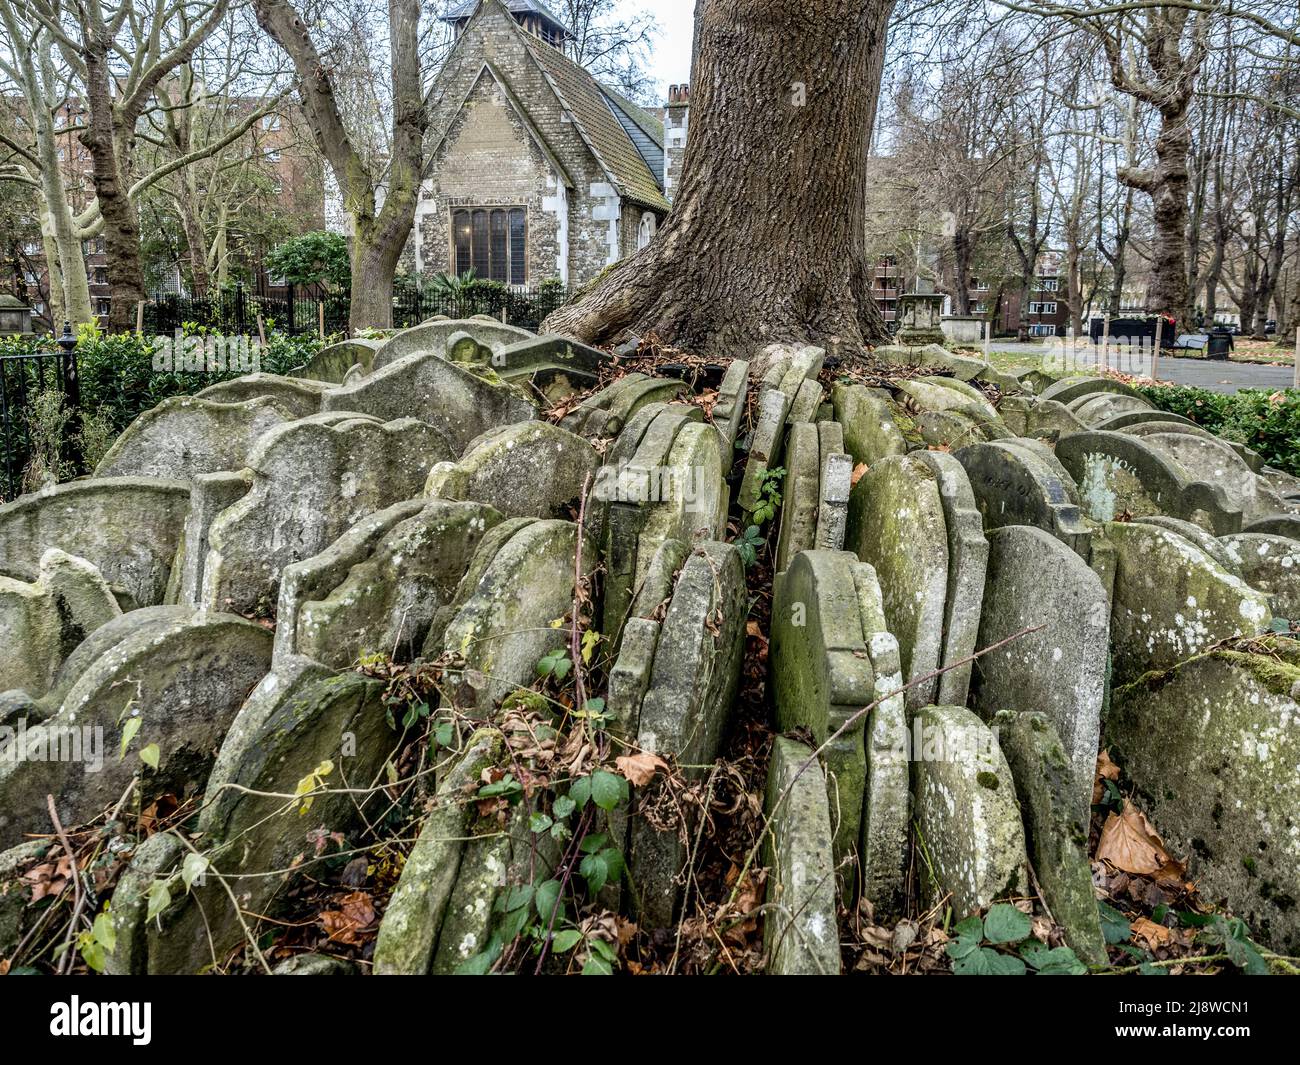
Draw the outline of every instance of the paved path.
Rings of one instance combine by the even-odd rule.
[[[1256,388],[1273,390],[1292,387],[1293,371],[1291,367],[1177,358],[1166,355],[1160,359],[1158,371],[1160,380],[1195,386],[1230,395],[1242,388]],[[993,351],[1041,358],[1050,354],[1055,358],[1056,352],[1042,344],[1031,342],[994,342]],[[1135,364],[1119,364],[1112,352],[1111,368],[1147,375],[1151,372],[1149,351],[1141,360],[1140,368]],[[1096,350],[1084,347],[1079,349],[1077,366],[1096,366]]]

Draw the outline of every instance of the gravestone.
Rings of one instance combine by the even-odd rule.
[[[57,549],[83,559],[96,567],[118,596],[125,596],[128,606],[156,605],[163,601],[189,503],[190,487],[185,482],[148,478],[99,478],[69,482],[29,494],[0,506],[0,573],[29,584],[39,579],[41,560],[47,550]]]
[[[1007,526],[988,533],[990,551],[978,643],[983,650],[1023,633],[1005,646],[981,656],[976,666],[973,704],[987,720],[1000,711],[1042,712],[1058,734],[1074,775],[1074,814],[1085,818],[1091,795],[1099,739],[1100,719],[1106,693],[1110,604],[1097,574],[1062,543],[1043,530],[1025,526]]]
[[[966,471],[986,531],[1012,525],[1025,525],[1043,529],[1081,555],[1087,555],[1091,530],[1085,523],[1071,489],[1073,483],[1063,479],[1043,457],[1008,441],[997,441],[971,445],[955,452],[954,456]]]
[[[1080,960],[1089,965],[1106,965],[1108,961],[1088,856],[1089,814],[1087,806],[1079,807],[1078,776],[1047,716],[1043,713],[1004,711],[995,716],[993,726],[1009,766],[1024,815],[1028,849],[1048,910],[1063,930],[1065,939]]]
[[[948,538],[938,480],[933,470],[915,456],[893,456],[876,461],[851,492],[846,546],[875,569],[883,595],[885,615],[890,630],[898,639],[904,678],[912,684],[905,698],[910,710],[931,703],[938,688],[936,676],[921,681],[940,666],[949,568]]]
[[[499,427],[472,441],[458,464],[435,466],[426,485],[426,495],[439,499],[474,501],[488,504],[507,517],[569,518],[576,515],[585,486],[589,488],[598,466],[596,451],[581,437],[549,423],[532,421]]]
[[[321,412],[322,395],[329,386],[327,382],[294,378],[258,372],[210,385],[196,394],[195,399],[224,404],[239,404],[258,399],[269,399],[293,418],[305,418]]]
[[[812,755],[811,749],[796,740],[778,736],[774,744],[767,777],[766,811],[771,823],[767,863],[770,870],[765,900],[764,944],[768,959],[767,973],[775,975],[833,975],[841,971],[830,813],[824,774],[816,761],[800,775],[799,770]]]
[[[926,706],[913,719],[914,788],[916,830],[930,860],[930,874],[922,877],[922,896],[928,906],[947,898],[957,920],[989,907],[996,900],[1024,894],[1026,887],[1026,844],[1011,771],[992,731],[970,711],[959,707]]]
[[[215,518],[208,533],[209,552],[204,567],[201,601],[211,609],[230,609],[246,614],[270,615],[276,603],[281,575],[286,566],[319,553],[359,520],[394,503],[419,495],[431,465],[449,457],[448,445],[439,432],[427,424],[410,419],[382,423],[372,418],[343,413],[327,413],[285,424],[264,435],[248,462],[255,475],[251,491]]]
[[[1300,622],[1300,543],[1290,538],[1258,533],[1243,533],[1225,537],[1219,542],[1236,564],[1236,570],[1248,585],[1271,596],[1271,609],[1275,616]]]
[[[376,353],[376,370],[359,381],[324,392],[321,409],[328,412],[353,411],[386,421],[413,417],[436,428],[457,454],[488,429],[535,418],[535,408],[520,392],[502,382],[490,380],[435,354],[415,354],[378,366],[383,349]]]
[[[228,726],[247,695],[270,666],[272,635],[260,626],[231,615],[174,608],[165,626],[139,623],[132,612],[98,629],[101,634],[121,637],[85,669],[65,697],[59,712],[26,732],[26,742],[73,753],[65,760],[0,761],[0,848],[18,843],[24,833],[49,831],[45,797],[53,794],[64,825],[79,825],[118,802],[140,763],[139,751],[151,744],[158,747],[158,766],[141,776],[141,804],[168,793],[184,797],[202,779]],[[140,721],[124,757],[118,758],[127,721]]]
[[[696,546],[681,571],[661,626],[648,686],[640,706],[637,748],[676,762],[691,779],[715,759],[735,700],[745,636],[746,597],[743,566],[735,547],[713,541]],[[629,856],[630,882],[638,893],[637,908],[643,927],[669,927],[679,894],[676,880],[686,853],[676,834],[657,831],[643,817],[632,820]],[[663,781],[655,781],[637,802],[652,802]]]
[[[1224,901],[1227,910],[1247,923],[1254,940],[1282,954],[1293,955],[1300,951],[1300,909],[1295,906],[1300,875],[1300,839],[1295,830],[1295,812],[1300,806],[1300,702],[1300,652],[1294,639],[1270,639],[1257,654],[1219,648],[1117,689],[1107,719],[1107,743],[1171,854],[1189,858],[1188,874],[1203,897]]]
[[[303,602],[296,615],[296,651],[334,668],[349,668],[365,654],[384,653],[399,662],[411,662],[424,646],[438,612],[450,604],[484,534],[503,519],[499,513],[485,504],[434,501],[384,534],[368,559],[353,566],[343,581],[316,599]]]
[[[353,338],[325,345],[303,366],[292,372],[292,377],[334,384],[341,383],[349,372],[359,366],[363,375],[370,372],[373,365],[376,350],[381,346],[381,342],[367,339]]]
[[[1106,538],[1115,545],[1118,561],[1112,608],[1111,635],[1115,685],[1130,683],[1149,670],[1163,671],[1229,637],[1258,634],[1267,628],[1272,615],[1268,598],[1228,572],[1191,542],[1167,530],[1146,524],[1115,522],[1106,527]]]
[[[173,397],[137,417],[117,440],[95,469],[94,477],[149,477],[191,482],[197,475],[243,468],[256,441],[270,429],[293,419],[273,398],[266,397],[229,404],[188,397]]]
[[[90,633],[122,614],[120,607],[99,571],[86,561],[52,548],[41,558],[39,579],[31,585],[0,575],[0,662],[0,692],[19,689],[34,699],[47,693],[61,665]]]
[[[983,532],[982,520],[967,474],[959,461],[950,454],[935,451],[915,452],[915,457],[933,471],[938,483],[948,541],[949,557],[948,584],[945,606],[943,648],[940,661],[946,671],[939,679],[938,698],[943,705],[966,705],[972,664],[956,665],[973,654],[978,630],[989,548]]]
[[[862,385],[836,384],[832,391],[832,402],[836,421],[843,427],[845,450],[851,455],[855,464],[870,464],[889,455],[902,455],[907,453],[907,444],[892,415],[888,401],[883,395]]]

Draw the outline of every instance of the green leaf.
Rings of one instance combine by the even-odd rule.
[[[591,776],[591,797],[597,806],[606,811],[612,811],[621,803],[627,801],[629,794],[628,780],[620,775],[603,770],[597,770]]]
[[[111,954],[115,952],[116,940],[116,932],[111,913],[106,910],[95,917],[92,927],[92,933],[95,941],[102,946],[105,951]]]
[[[537,912],[545,922],[549,922],[554,914],[556,921],[563,920],[563,906],[561,902],[562,885],[557,879],[549,879],[536,888],[535,901]]]
[[[499,896],[496,907],[499,912],[508,912],[527,906],[532,902],[534,895],[534,886],[531,883],[511,886],[503,895]]]
[[[956,961],[968,957],[980,948],[980,939],[974,936],[962,935],[949,941],[945,948],[946,953]]]
[[[1031,930],[1031,922],[1029,917],[1010,904],[1002,903],[991,906],[983,921],[984,937],[993,944],[1016,943],[1028,937]]]
[[[592,789],[592,777],[584,776],[572,782],[569,789],[569,797],[578,809],[585,807],[591,797]]]
[[[557,933],[552,937],[551,950],[555,953],[561,954],[569,952],[582,941],[582,933],[574,928]]]
[[[201,854],[190,852],[186,856],[182,864],[182,880],[187,890],[191,889],[194,882],[206,873],[210,863],[208,858]]]
[[[454,724],[449,721],[445,721],[438,724],[435,728],[433,733],[435,741],[439,747],[446,747],[450,745],[454,736]]]
[[[552,810],[555,818],[562,820],[568,817],[575,809],[577,804],[575,800],[569,796],[558,796],[553,803]]]
[[[592,939],[590,942],[590,948],[596,954],[604,958],[612,965],[617,964],[618,958],[617,951],[607,941],[600,939]]]
[[[126,751],[132,740],[138,732],[142,724],[142,718],[138,716],[134,716],[129,718],[123,728],[120,745],[119,760],[124,758]]]
[[[1088,969],[1068,946],[1049,948],[1036,940],[1022,946],[1020,953],[1029,966],[1040,975],[1085,975]]]
[[[544,813],[538,812],[533,812],[530,816],[529,821],[530,831],[535,834],[540,834],[549,830],[552,826],[554,822],[550,816]]]
[[[588,890],[593,894],[599,892],[604,886],[608,879],[608,869],[607,864],[602,856],[598,854],[585,856],[580,863],[579,872],[587,882]]]
[[[582,635],[581,646],[581,653],[584,664],[590,664],[591,658],[596,648],[603,638],[601,634],[594,630],[588,630]]]
[[[171,895],[166,881],[155,881],[148,894],[147,920],[152,920],[166,910],[171,904]]]
[[[1145,962],[1138,969],[1139,975],[1148,976],[1166,976],[1170,975],[1168,967],[1155,965],[1150,962]]]
[[[613,969],[611,964],[607,960],[592,955],[585,964],[580,975],[586,976],[590,975],[597,976],[609,976],[613,974]]]
[[[155,743],[150,743],[140,750],[139,755],[141,761],[156,771],[158,768],[160,760],[160,751],[159,746]]]
[[[1114,945],[1127,942],[1131,935],[1131,924],[1119,911],[1105,903],[1099,903],[1099,911],[1102,929],[1105,940],[1108,945]]]

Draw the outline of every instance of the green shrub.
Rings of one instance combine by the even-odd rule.
[[[1300,477],[1300,390],[1270,391],[1247,388],[1229,396],[1190,386],[1148,385],[1139,387],[1139,391],[1160,409],[1181,415],[1217,434],[1250,447],[1261,455],[1268,464]]]

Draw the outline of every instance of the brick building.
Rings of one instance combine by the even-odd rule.
[[[456,30],[452,50],[437,79],[433,97],[442,101],[431,117],[432,140],[429,176],[422,189],[416,217],[414,268],[422,275],[473,270],[477,276],[523,287],[556,277],[571,287],[586,283],[608,265],[648,244],[670,207],[665,193],[678,173],[685,140],[688,88],[678,86],[666,112],[673,133],[666,147],[664,121],[595,80],[565,53],[571,33],[540,0],[469,0],[443,16]]]
[[[1018,288],[1011,286],[1004,288],[994,331],[1004,334],[1017,334],[1022,321],[1026,323],[1028,336],[1035,337],[1066,336],[1070,313],[1065,298],[1065,280],[1060,273],[1062,256],[1058,253],[1048,252],[1039,257],[1033,285],[1029,292],[1027,313],[1022,316],[1021,295]],[[995,293],[991,292],[987,281],[976,279],[972,281],[972,313],[987,314],[989,309],[989,300]]]

